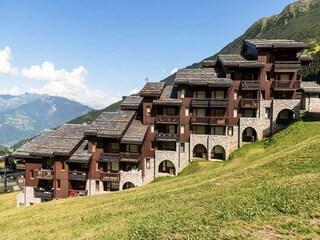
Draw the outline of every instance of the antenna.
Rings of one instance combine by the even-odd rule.
[[[148,82],[148,75],[144,80],[147,82]]]

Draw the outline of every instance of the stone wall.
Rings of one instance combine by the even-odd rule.
[[[228,158],[231,152],[238,148],[238,127],[234,125],[233,130],[233,134],[232,136],[226,135],[211,135],[191,134],[190,137],[190,154],[191,160],[193,157],[193,150],[196,145],[201,144],[205,146],[207,150],[207,159],[210,160],[215,160],[211,158],[211,152],[214,146],[219,145],[223,147],[225,151],[226,155],[226,159]]]
[[[17,207],[21,206],[22,205],[29,206],[35,204],[41,203],[41,198],[35,198],[34,195],[34,187],[26,186],[24,192],[25,193],[18,194],[17,197]]]
[[[300,106],[301,100],[299,99],[274,99],[272,103],[272,131],[273,133],[277,131],[283,127],[282,125],[277,125],[276,122],[278,115],[282,110],[287,109],[292,110],[295,116],[295,119],[298,120],[300,119]]]
[[[312,112],[320,112],[320,98],[318,98],[318,95],[313,96],[307,95],[303,95],[303,99],[302,100],[303,106],[301,106],[301,109],[306,110]]]
[[[155,168],[155,160],[154,158],[150,158],[150,167],[149,169],[145,169],[145,176],[143,178],[143,185],[147,184],[153,181],[155,177],[155,171],[158,171]],[[146,163],[143,165],[146,166]],[[143,160],[146,161],[146,159]]]
[[[162,172],[160,175],[159,170],[159,166],[163,160],[169,160],[174,164],[175,168],[175,175],[176,175],[180,172],[179,165],[179,143],[176,143],[176,151],[175,151],[155,150],[155,175],[156,177],[165,175]],[[169,175],[168,173],[167,175]]]
[[[129,172],[121,171],[120,173],[120,177],[119,190],[123,190],[123,185],[127,182],[131,182],[136,187],[141,186],[143,185],[142,172],[141,170],[133,172]]]
[[[185,149],[183,153],[180,147],[180,161],[179,172],[181,172],[190,162],[190,154],[189,156],[190,150],[190,144],[186,142],[187,143],[183,143],[185,144]]]

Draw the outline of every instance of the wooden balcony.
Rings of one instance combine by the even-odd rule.
[[[301,62],[299,61],[275,61],[274,64],[274,71],[277,72],[287,72],[291,70],[293,70],[292,71],[301,69]]]
[[[82,181],[86,181],[88,177],[88,174],[84,171],[79,171],[75,170],[73,171],[69,171],[69,180],[75,180]]]
[[[162,115],[157,115],[156,118],[156,123],[159,124],[179,124],[179,116]]]
[[[191,107],[205,107],[203,108],[209,107],[210,101],[210,99],[208,98],[201,99],[197,99],[193,98],[191,101]]]
[[[141,154],[137,153],[123,152],[121,152],[120,155],[120,161],[125,162],[139,162],[139,155]]]
[[[35,188],[34,191],[34,197],[37,198],[45,199],[49,200],[53,199],[54,195],[54,194],[53,190],[44,190],[39,188]]]
[[[49,180],[53,180],[54,178],[54,171],[49,169],[38,169],[34,171],[34,177],[38,179]]]
[[[194,116],[196,117],[192,117],[191,120],[191,124],[196,125],[208,125],[209,123],[209,117],[203,116],[205,117],[201,116],[202,117],[198,116]]]
[[[209,117],[209,124],[212,125],[228,125],[229,123],[229,118],[221,117]]]
[[[102,153],[100,159],[101,162],[112,162],[119,161],[120,157],[120,153]]]
[[[16,165],[16,169],[19,170],[25,170],[25,164],[23,163],[17,163]]]
[[[192,99],[191,102],[191,107],[200,107],[204,108],[213,107],[228,107],[228,103],[229,103],[228,99],[218,99],[207,98],[203,99]]]
[[[228,99],[211,99],[209,105],[211,107],[228,107],[229,101]]]
[[[240,104],[241,108],[258,108],[259,106],[259,100],[257,99],[241,99]]]
[[[69,192],[68,196],[71,197],[87,196],[88,195],[88,191],[86,190],[69,190]]]
[[[272,85],[272,88],[276,91],[293,91],[300,88],[300,85],[301,81],[287,80],[275,80]]]
[[[159,133],[157,134],[156,135],[156,141],[177,141],[179,137],[179,135],[174,133]]]
[[[240,86],[242,90],[258,90],[260,87],[260,81],[258,80],[241,80],[241,84]]]
[[[101,180],[104,181],[120,181],[120,172],[101,172],[100,175]]]

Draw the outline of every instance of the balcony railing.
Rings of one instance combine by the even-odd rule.
[[[135,162],[139,162],[139,153],[122,152],[121,152],[120,155],[120,161],[126,161]]]
[[[25,168],[25,164],[23,163],[17,163],[16,165],[16,169],[20,170],[24,170]]]
[[[73,171],[69,171],[69,180],[75,180],[86,181],[88,177],[87,173],[84,171],[79,171],[75,170]]]
[[[69,190],[69,192],[68,196],[71,197],[86,196],[87,196],[88,192],[87,190]]]
[[[209,98],[199,99],[195,99],[195,98],[191,100],[191,106],[194,107],[209,107],[210,100]]]
[[[241,99],[240,104],[242,108],[258,108],[259,106],[259,100],[257,99]]]
[[[177,141],[179,136],[177,135],[179,134],[171,133],[160,133],[156,134],[156,141]]]
[[[260,81],[258,80],[241,80],[241,85],[240,85],[242,90],[258,90],[260,87]]]
[[[179,116],[162,115],[161,115],[157,115],[156,118],[156,123],[171,124],[179,124]]]
[[[274,68],[275,72],[283,70],[293,70],[300,69],[301,67],[301,62],[299,61],[275,61],[274,64]]]
[[[54,195],[54,194],[53,190],[44,190],[39,188],[35,188],[34,191],[34,197],[36,198],[49,199],[47,200],[52,199],[53,199]]]
[[[120,153],[102,153],[100,159],[100,161],[110,162],[119,161],[120,155]]]
[[[215,99],[211,98],[199,99],[195,99],[195,98],[191,100],[191,106],[194,107],[205,107],[203,108],[212,107],[227,107],[229,102],[228,99],[221,99],[217,98]]]
[[[100,175],[101,180],[104,181],[120,181],[120,172],[112,173],[114,172],[101,172]]]
[[[272,87],[276,90],[276,89],[283,90],[287,89],[288,90],[292,90],[299,89],[300,87],[300,85],[301,81],[287,80],[275,80],[273,83]]]
[[[229,118],[221,117],[210,117],[209,120],[209,124],[212,125],[228,125],[229,123]]]
[[[191,119],[191,123],[194,124],[198,124],[202,125],[205,124],[205,125],[209,124],[209,117],[205,117],[201,116],[202,117],[198,116],[193,117]]]
[[[53,180],[54,176],[54,171],[49,169],[38,169],[34,171],[34,177],[38,179],[49,180]]]
[[[209,105],[211,107],[227,107],[229,102],[229,100],[227,99],[211,99]]]

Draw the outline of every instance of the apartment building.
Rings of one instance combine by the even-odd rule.
[[[119,110],[113,113],[107,112],[103,113],[89,126],[73,126],[80,129],[74,137],[73,132],[69,132],[70,125],[65,125],[51,133],[74,139],[68,142],[68,147],[55,150],[53,146],[59,142],[50,141],[49,155],[42,155],[42,148],[46,147],[48,135],[47,131],[12,154],[17,158],[26,160],[26,186],[23,204],[27,205],[46,200],[42,195],[37,194],[41,178],[31,174],[32,169],[36,175],[39,168],[47,169],[52,167],[48,188],[52,187],[50,198],[64,198],[69,196],[92,195],[121,190],[144,185],[161,176],[176,175],[193,160],[223,161],[236,149],[244,144],[256,141],[299,119],[300,104],[302,91],[300,71],[303,66],[309,65],[312,59],[301,54],[307,47],[304,43],[291,40],[245,40],[240,54],[220,54],[217,59],[204,61],[202,69],[182,69],[177,71],[173,87],[161,82],[147,82],[138,96],[124,97]],[[57,153],[63,153],[63,157]]]

